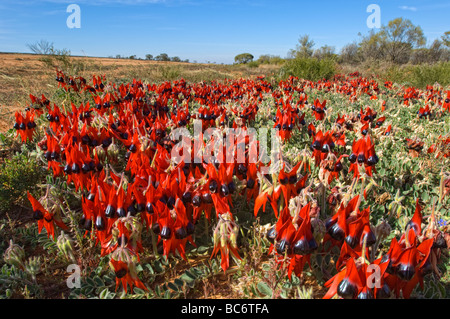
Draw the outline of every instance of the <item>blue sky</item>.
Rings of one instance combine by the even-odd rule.
[[[200,62],[232,63],[235,55],[244,52],[252,53],[256,58],[262,54],[271,54],[285,57],[290,49],[294,48],[300,35],[309,34],[316,44],[316,48],[326,44],[334,46],[338,52],[344,45],[359,39],[358,32],[365,34],[369,32],[366,22],[369,15],[365,10],[369,4],[379,4],[381,11],[381,23],[385,24],[396,17],[403,17],[422,27],[429,43],[450,29],[450,1],[383,0],[316,1],[260,0],[225,0],[221,1],[205,0],[39,0],[32,1],[18,0],[1,0],[0,5],[0,52],[31,52],[26,45],[44,39],[53,43],[57,49],[67,48],[75,55],[99,56],[134,55],[142,58],[148,53],[155,56],[161,53]],[[81,29],[69,29],[65,23],[70,13],[66,12],[68,4],[79,4],[81,11]]]

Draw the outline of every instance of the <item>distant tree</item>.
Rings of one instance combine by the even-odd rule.
[[[175,62],[181,62],[181,59],[177,56],[173,57],[172,58],[171,56],[170,61]]]
[[[133,60],[136,59],[136,55],[132,55],[128,58],[131,59]]]
[[[438,39],[434,40],[429,49],[430,62],[447,61],[448,59],[448,55],[449,51],[445,46],[443,42]]]
[[[189,63],[189,59],[186,59],[182,62]]]
[[[263,55],[260,55],[257,61],[262,64],[269,64],[271,59],[271,55],[267,54]]]
[[[39,40],[41,41],[31,44],[27,44],[27,46],[33,53],[42,55],[46,55],[53,54],[55,50],[54,47],[53,43],[51,43],[45,40]]]
[[[260,64],[280,64],[285,61],[281,57],[276,55],[264,54],[265,55],[260,55],[257,61]]]
[[[441,38],[443,43],[446,47],[450,48],[450,31],[445,32],[444,34]]]
[[[170,61],[170,56],[169,58],[168,54],[164,53],[162,53],[157,56],[155,58],[156,61]]]
[[[299,38],[298,43],[296,46],[296,49],[290,50],[289,54],[288,52],[289,57],[294,58],[301,58],[310,57],[313,55],[314,51],[315,42],[311,39],[310,39],[309,35],[304,35]]]
[[[345,45],[342,49],[341,49],[339,57],[340,58],[340,62],[350,64],[355,64],[361,61],[359,46],[356,42]]]
[[[450,61],[450,49],[446,48],[443,42],[437,39],[432,42],[429,48],[422,48],[416,49],[411,53],[410,62],[414,64],[427,63],[435,63],[441,61]]]
[[[426,42],[423,31],[420,26],[414,26],[410,20],[401,18],[396,18],[396,19],[389,21],[387,25],[383,26],[380,31],[380,35],[386,44],[385,50],[387,59],[395,63],[404,63],[408,62],[411,53],[414,48],[422,47]]]
[[[145,60],[153,60],[153,55],[149,54],[146,54],[145,58],[147,59]]]
[[[362,38],[359,44],[359,53],[363,61],[372,60],[380,60],[385,58],[386,54],[385,50],[386,46],[386,42],[382,36],[380,32],[375,32],[371,30],[368,35],[364,36],[359,33]]]
[[[429,49],[425,48],[420,48],[412,51],[410,58],[410,62],[413,64],[417,64],[426,63],[430,60]]]
[[[122,58],[120,54],[117,54],[115,58],[117,59],[121,59]]]
[[[315,50],[313,56],[319,59],[334,59],[336,56],[335,52],[335,48],[331,46],[325,45],[319,48],[320,49]]]
[[[248,53],[241,53],[243,54],[236,55],[234,59],[235,63],[241,64],[245,64],[249,62],[253,61],[254,56],[252,54]]]

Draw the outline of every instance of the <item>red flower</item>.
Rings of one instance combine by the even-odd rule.
[[[110,262],[114,270],[116,277],[116,292],[120,283],[123,287],[126,294],[127,290],[127,286],[129,285],[132,291],[135,285],[136,287],[144,290],[148,290],[146,286],[139,280],[135,271],[131,271],[128,264],[122,261],[111,259]]]
[[[66,230],[69,228],[60,220],[59,216],[54,216],[56,215],[50,213],[43,207],[41,203],[37,200],[27,191],[27,196],[29,200],[32,205],[33,211],[33,219],[38,222],[38,232],[41,233],[43,227],[46,229],[48,238],[50,235],[55,239],[55,224],[62,229]]]
[[[15,115],[16,122],[15,120],[14,128],[17,131],[16,136],[20,135],[21,137],[22,143],[26,142],[27,140],[32,141],[34,130],[35,132],[36,124],[34,120],[35,115],[34,110],[27,110],[24,117],[22,113],[16,112]]]
[[[364,165],[365,171],[367,175],[372,176],[372,171],[379,160],[377,155],[375,153],[374,146],[371,141],[370,136],[366,136],[366,137],[359,140],[353,142],[352,149],[352,154],[348,158],[351,164],[350,165],[349,172],[354,172],[354,178],[359,178],[359,165]]]
[[[325,115],[326,107],[326,103],[327,101],[325,100],[321,103],[318,98],[314,101],[314,105],[312,107],[313,112],[316,119],[316,120],[321,121],[324,119]]]
[[[447,96],[442,105],[444,111],[446,110],[450,112],[450,91],[447,91]]]

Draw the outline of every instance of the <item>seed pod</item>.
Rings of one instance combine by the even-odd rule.
[[[388,237],[391,231],[391,226],[385,221],[381,221],[381,222],[376,228],[376,235],[380,237],[384,238]]]

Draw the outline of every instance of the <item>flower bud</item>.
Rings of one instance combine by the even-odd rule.
[[[316,242],[321,242],[326,232],[326,228],[324,222],[318,218],[311,218],[311,225],[313,229],[313,235]]]
[[[56,244],[58,248],[63,254],[66,258],[70,260],[75,261],[75,258],[73,254],[73,249],[71,237],[63,232],[61,232],[60,236],[58,236]]]
[[[25,271],[29,274],[30,274],[34,281],[36,279],[36,275],[40,272],[41,268],[41,262],[40,257],[35,256],[30,258],[29,258],[27,263],[25,266]]]
[[[219,243],[220,240],[219,227],[216,227],[214,231],[213,238],[214,246],[217,247]]]
[[[230,234],[229,241],[230,239],[230,243],[233,248],[237,248],[237,236],[235,232],[233,232]]]
[[[112,159],[116,160],[119,154],[119,147],[114,143],[113,143],[108,147],[107,152],[108,157],[112,158]]]
[[[105,160],[106,156],[106,152],[104,148],[100,145],[99,145],[94,148],[94,157],[96,154],[98,158],[101,162]]]
[[[15,245],[11,239],[10,241],[10,245],[6,250],[4,254],[4,260],[7,264],[17,266],[15,267],[23,268],[24,263],[25,253],[23,248],[16,244]]]
[[[220,243],[221,247],[226,247],[227,245],[227,239],[225,234],[221,234],[220,239]]]

